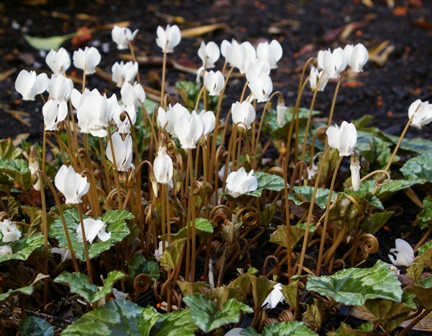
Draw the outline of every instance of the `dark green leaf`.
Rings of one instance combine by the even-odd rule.
[[[214,229],[212,225],[208,219],[204,218],[196,218],[195,221],[195,225],[197,234],[204,232],[209,233],[213,233]],[[175,240],[188,237],[187,236],[187,227],[183,227],[176,233],[171,234],[171,239]],[[165,235],[164,234],[161,238],[161,240],[167,241],[169,236]]]
[[[143,313],[143,308],[132,302],[125,300],[112,300],[98,309],[91,311],[84,315],[78,320],[74,322],[70,325],[62,332],[62,336],[75,336],[79,335],[94,336],[121,336],[142,335],[140,325],[140,320]]]
[[[174,241],[166,248],[161,257],[159,261],[160,265],[166,269],[167,270],[174,269],[177,265],[183,249],[186,242],[186,238],[182,238]]]
[[[88,244],[89,250],[89,255],[90,259],[94,258],[110,248],[115,243],[122,241],[130,232],[126,221],[135,217],[132,214],[123,210],[112,210],[104,214],[100,219],[106,223],[106,231],[111,232],[111,236],[108,241],[104,242],[96,238],[92,244]],[[78,211],[75,209],[69,209],[64,212],[66,222],[76,257],[81,260],[85,260],[83,242],[78,241],[76,229],[80,224]],[[51,227],[50,232],[50,237],[56,238],[59,242],[59,247],[68,248],[68,246],[61,219],[57,218]],[[83,218],[87,218],[85,215]]]
[[[22,149],[18,148],[16,148],[11,140],[7,139],[4,139],[0,140],[0,157],[6,160],[13,160],[19,157],[23,151]]]
[[[429,152],[429,154],[423,154],[413,158],[407,161],[400,170],[403,174],[406,179],[411,181],[415,181],[420,184],[427,182],[432,182],[432,157]]]
[[[420,222],[420,227],[423,229],[430,226],[432,223],[432,198],[431,196],[427,196],[423,201],[423,209],[421,213],[417,215],[417,217]]]
[[[375,234],[391,217],[394,213],[394,211],[384,211],[382,212],[378,212],[370,214],[361,224],[361,228],[366,232],[371,234]]]
[[[226,324],[235,323],[239,322],[241,316],[241,312],[252,313],[253,309],[250,307],[233,299],[226,301],[222,311],[218,311],[213,303],[200,294],[192,294],[182,299],[190,308],[192,314],[192,318],[197,326],[203,331],[207,333],[220,327]]]
[[[67,284],[70,288],[71,292],[77,293],[89,303],[95,303],[111,293],[114,283],[119,280],[126,276],[122,271],[113,271],[108,274],[107,278],[104,282],[102,289],[99,290],[99,287],[95,285],[89,283],[89,280],[87,276],[81,273],[73,273],[63,272],[56,278],[55,278],[54,282]]]
[[[22,159],[8,160],[0,157],[0,184],[6,184],[13,185],[14,180],[23,190],[28,190],[31,186],[31,175],[30,170],[28,166],[28,162]]]
[[[52,336],[55,332],[53,327],[46,321],[42,318],[34,316],[30,316],[21,321],[19,327],[19,331],[21,335],[32,336]]]
[[[1,302],[7,299],[12,296],[23,294],[24,295],[30,295],[32,294],[34,289],[33,288],[32,286],[27,286],[17,289],[14,290],[10,289],[5,293],[0,294],[0,302]]]
[[[22,238],[15,242],[9,244],[14,254],[6,255],[0,255],[0,263],[9,260],[27,260],[31,253],[44,245],[44,239],[43,235],[35,234],[35,235]],[[0,231],[0,241],[2,238],[2,234]],[[0,244],[3,245],[5,244]]]
[[[278,229],[270,235],[270,242],[284,246],[285,248],[288,247],[287,240],[287,225],[281,225],[276,228]],[[303,237],[306,229],[306,224],[298,224],[294,226],[290,226],[290,245],[291,251]],[[314,232],[316,228],[312,225],[309,226],[309,232]]]
[[[153,261],[148,261],[143,254],[138,254],[134,255],[132,259],[128,264],[128,272],[129,276],[133,279],[138,275],[142,273],[147,274],[151,278],[159,279],[160,273],[159,267],[157,263]]]
[[[355,191],[351,189],[346,189],[345,193],[353,197],[358,203],[364,207],[367,205],[383,210],[384,210],[384,208],[379,198],[363,189],[364,190],[361,190]]]
[[[303,322],[292,321],[285,322],[273,323],[264,327],[261,335],[264,336],[312,336],[317,334],[308,328]],[[254,329],[250,327],[242,331],[242,335],[252,336],[256,336],[258,335]]]
[[[382,201],[387,199],[398,191],[402,190],[418,183],[418,181],[398,180],[391,180],[386,184],[378,188],[375,195]],[[360,190],[365,190],[371,193],[374,191],[376,185],[375,180],[369,180],[361,183]]]
[[[297,205],[301,205],[306,203],[309,204],[312,199],[314,187],[308,186],[293,186],[294,193],[289,195],[289,199],[293,201]],[[321,209],[325,209],[327,204],[329,193],[330,195],[330,189],[318,188],[316,193],[315,200],[315,205],[319,206]],[[332,197],[332,202],[336,198],[337,194],[333,192]]]
[[[186,309],[177,312],[162,314],[156,324],[152,327],[151,332],[149,336],[194,336],[197,328],[192,317],[190,309]]]
[[[395,273],[391,271],[387,264],[378,260],[372,268],[361,269],[351,268],[340,271],[330,276],[323,276],[317,277],[313,276],[309,276],[307,284],[307,290],[315,291],[322,295],[329,295],[336,301],[348,305],[363,305],[367,299],[382,298],[397,302],[401,302],[403,291]]]

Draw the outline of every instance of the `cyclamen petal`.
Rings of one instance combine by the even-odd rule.
[[[157,183],[167,184],[172,187],[173,165],[172,159],[170,157],[166,152],[166,146],[159,146],[158,154],[154,161],[153,166],[153,170]]]
[[[418,99],[412,103],[409,108],[408,113],[409,119],[411,119],[412,117],[411,126],[421,129],[423,125],[425,125],[429,124],[432,120],[432,106],[428,101],[424,102],[423,102],[419,99]]]
[[[30,71],[22,70],[17,77],[15,83],[15,87],[16,91],[20,93],[23,97],[22,100],[35,100],[35,96],[42,93],[47,90],[48,86],[48,78],[46,74],[42,73],[36,76],[36,71]]]
[[[56,175],[54,180],[56,188],[63,194],[66,199],[66,204],[78,204],[82,202],[81,197],[85,195],[88,191],[91,185],[87,181],[87,177],[81,177],[81,175],[75,172],[72,166],[67,167],[66,165],[62,165]]]
[[[255,120],[256,114],[255,110],[253,106],[250,102],[245,100],[242,103],[238,102],[232,104],[231,111],[233,121],[234,125],[240,123],[239,127],[245,128],[245,124],[248,130],[249,128],[250,130],[252,122]]]
[[[135,37],[138,32],[138,28],[132,33],[130,29],[125,27],[120,27],[115,25],[112,31],[112,38],[115,43],[116,43],[119,50],[128,49],[129,47],[129,41],[133,41]]]
[[[71,59],[67,51],[62,47],[56,52],[56,51],[51,49],[51,50],[47,55],[45,59],[45,61],[50,68],[54,75],[63,74],[64,74],[71,64]]]
[[[179,44],[181,40],[181,35],[179,27],[176,25],[172,25],[174,26],[167,25],[166,29],[165,30],[160,26],[158,26],[157,31],[157,36],[158,36],[156,40],[157,45],[161,48],[163,52],[170,53],[174,52],[173,48]]]
[[[395,243],[396,247],[391,249],[390,250],[390,254],[388,256],[392,263],[396,266],[403,266],[407,267],[411,266],[414,260],[414,251],[410,244],[404,240],[399,238],[395,240]]]
[[[83,219],[83,224],[85,232],[86,240],[91,244],[94,240],[97,236],[101,241],[106,241],[110,239],[112,233],[107,233],[105,229],[107,225],[102,220],[98,219],[88,218]],[[78,241],[83,241],[82,227],[79,224],[76,229]]]
[[[101,56],[99,52],[96,48],[92,47],[90,48],[86,47],[85,50],[80,49],[74,52],[73,57],[73,63],[76,68],[84,70],[86,75],[92,74],[96,72],[95,67],[99,64],[101,60]]]
[[[282,289],[282,284],[278,283],[274,285],[273,289],[267,297],[263,303],[261,307],[267,310],[275,308],[278,304],[284,302],[285,300],[284,296],[281,291]]]
[[[226,183],[226,187],[228,192],[232,194],[242,194],[254,191],[258,188],[258,183],[257,179],[253,174],[253,169],[248,174],[242,166],[238,171],[230,173],[227,178]]]
[[[339,153],[339,156],[349,156],[353,154],[355,146],[357,142],[357,132],[354,124],[343,121],[343,122],[340,128],[337,126],[331,126],[327,129],[326,134],[327,134],[328,144],[331,148],[338,149]]]

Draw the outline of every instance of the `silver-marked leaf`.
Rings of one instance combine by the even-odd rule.
[[[60,274],[53,282],[66,284],[70,287],[70,291],[79,295],[83,298],[90,303],[95,303],[111,293],[114,283],[119,280],[126,276],[122,271],[113,271],[108,274],[106,279],[104,282],[102,289],[99,290],[99,287],[93,284],[90,284],[88,278],[85,274],[79,273],[69,273],[65,271]]]
[[[427,182],[432,182],[432,157],[429,152],[429,154],[423,154],[415,157],[405,162],[404,166],[400,170],[403,174],[406,179],[411,181],[415,181],[420,184]]]
[[[143,312],[143,308],[132,302],[125,300],[113,300],[97,309],[89,312],[70,325],[62,332],[62,336],[75,336],[79,335],[94,336],[120,336],[141,335],[139,322]]]
[[[314,191],[314,187],[308,186],[293,186],[294,193],[289,194],[289,199],[293,201],[297,205],[308,204],[311,202],[313,193]],[[325,209],[327,204],[328,198],[330,191],[329,189],[322,188],[318,188],[316,194],[314,204],[321,208],[321,209]],[[338,193],[332,193],[332,202],[336,197]]]
[[[418,184],[418,181],[412,180],[390,180],[388,183],[382,186],[378,187],[377,191],[375,195],[382,201],[384,201],[397,192],[412,186],[413,185]],[[368,180],[360,183],[360,190],[365,190],[371,193],[374,191],[376,185],[375,180]]]
[[[0,263],[9,260],[27,260],[31,253],[44,245],[44,239],[43,235],[39,234],[35,234],[35,235],[22,238],[15,242],[7,244],[11,247],[13,253],[9,255],[0,255]],[[2,238],[2,234],[0,231],[0,241]],[[1,245],[6,245],[2,243]]]
[[[106,231],[111,233],[111,238],[104,242],[96,238],[92,244],[88,244],[89,250],[89,257],[91,259],[97,256],[101,253],[107,250],[115,243],[122,241],[130,232],[126,222],[126,221],[135,217],[132,214],[123,210],[112,210],[104,214],[100,219],[106,223]],[[74,251],[77,258],[84,261],[85,257],[83,243],[78,240],[76,229],[80,223],[78,211],[75,209],[69,209],[64,212],[66,222]],[[52,225],[49,233],[50,237],[55,238],[59,241],[59,247],[68,248],[66,237],[61,219],[59,217]],[[85,215],[83,218],[87,218]]]
[[[342,270],[330,276],[308,276],[307,290],[315,291],[321,295],[327,295],[331,297],[336,301],[348,305],[364,305],[367,299],[382,298],[397,302],[401,302],[403,291],[395,273],[390,270],[389,265],[379,260],[372,268],[358,269],[360,268],[351,268]]]
[[[285,322],[273,323],[264,327],[262,331],[261,336],[278,336],[282,335],[287,336],[313,336],[318,334],[307,327],[303,322],[295,321],[287,321]],[[258,335],[255,330],[251,327],[249,327],[241,332],[241,335],[254,336]]]
[[[19,331],[21,335],[32,336],[52,336],[55,332],[53,327],[46,321],[42,317],[30,316],[21,321],[19,327]]]

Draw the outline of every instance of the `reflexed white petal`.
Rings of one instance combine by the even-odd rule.
[[[81,175],[75,172],[72,166],[67,167],[66,165],[62,165],[58,171],[55,177],[55,185],[59,191],[63,194],[66,199],[66,204],[76,204],[81,203],[81,197],[87,193],[91,185],[87,181],[87,177],[81,177]]]
[[[83,224],[85,232],[86,240],[91,244],[97,236],[103,241],[107,241],[110,237],[111,233],[105,233],[106,224],[102,220],[98,219],[88,218],[83,219]],[[83,241],[82,227],[79,224],[76,229],[78,241]]]
[[[11,222],[9,219],[6,219],[2,222],[0,222],[0,230],[2,233],[2,242],[6,243],[10,242],[14,242],[18,240],[21,236],[21,233],[16,224]]]
[[[92,47],[90,48],[86,47],[85,50],[80,49],[74,52],[73,57],[73,63],[75,67],[84,70],[86,75],[92,74],[96,72],[95,67],[99,64],[101,60],[101,56],[99,52],[96,48]]]
[[[173,167],[173,163],[171,158],[166,152],[166,146],[159,146],[158,154],[154,161],[153,167],[153,171],[157,182],[159,183],[166,184],[172,186]]]
[[[254,191],[258,188],[258,183],[256,178],[253,174],[253,170],[250,172],[248,174],[242,166],[238,171],[230,173],[227,178],[226,183],[226,187],[228,192],[234,194],[242,194]]]
[[[157,37],[156,41],[157,45],[161,48],[163,52],[170,53],[172,53],[175,46],[178,45],[181,40],[181,34],[179,29],[177,25],[172,25],[174,26],[167,25],[166,29],[165,30],[160,26],[158,26],[157,31]]]
[[[248,130],[249,129],[251,128],[251,123],[255,120],[256,114],[255,110],[252,104],[248,101],[243,101],[242,103],[238,102],[232,104],[231,111],[233,121],[234,125],[240,122],[245,124]],[[244,124],[239,124],[239,126],[244,128]]]
[[[45,59],[45,60],[47,64],[50,68],[52,72],[56,75],[63,73],[69,68],[71,64],[71,60],[69,55],[67,51],[62,47],[57,51],[51,50],[47,55]]]
[[[390,249],[390,254],[388,256],[392,262],[395,266],[404,266],[408,267],[412,265],[414,258],[414,251],[410,244],[404,240],[399,238],[395,240],[396,248],[394,248]]]
[[[281,291],[282,287],[283,286],[279,283],[278,283],[274,285],[273,289],[267,297],[263,303],[261,307],[267,310],[275,308],[280,302],[284,302],[285,300],[283,295]]]
[[[3,255],[9,255],[13,254],[13,251],[10,246],[6,245],[2,245],[4,246],[0,246],[0,256]]]
[[[368,51],[364,45],[360,43],[354,47],[348,59],[348,63],[355,73],[356,72],[361,72],[363,71],[363,67],[366,63],[368,60]]]
[[[216,120],[215,115],[212,111],[208,111],[202,110],[199,116],[201,119],[204,127],[203,134],[206,135],[213,131],[215,126]]]

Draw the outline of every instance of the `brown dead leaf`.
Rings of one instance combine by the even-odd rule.
[[[374,5],[372,1],[373,0],[362,0],[362,3],[366,6],[370,8],[372,8]]]
[[[6,79],[12,75],[12,74],[16,72],[16,68],[13,68],[4,72],[0,73],[0,82],[4,81]]]
[[[361,87],[363,85],[361,81],[353,80],[349,80],[351,81],[347,81],[342,84],[343,87],[354,88]]]
[[[217,23],[219,24],[214,24],[208,25],[192,28],[186,29],[181,31],[181,35],[183,38],[200,36],[218,29],[221,29],[226,27],[226,23]]]
[[[28,139],[28,138],[30,135],[30,133],[24,133],[17,135],[15,139],[12,142],[14,146],[16,146],[20,145],[22,141]]]
[[[21,111],[14,110],[8,109],[9,110],[4,110],[8,113],[12,115],[12,116],[23,124],[29,127],[31,126],[31,123],[24,119],[24,117],[28,117],[30,116],[29,113]]]
[[[73,39],[72,37],[71,44],[74,46],[79,46],[84,44],[92,40],[92,35],[88,27],[84,26],[82,27],[77,28],[77,30],[79,33]]]
[[[391,44],[389,40],[386,40],[377,46],[370,49],[369,50],[369,61],[374,62],[382,67],[388,59],[389,55],[395,50],[395,46]]]
[[[91,32],[107,30],[111,30],[115,27],[113,26],[124,27],[129,27],[130,25],[130,21],[120,21],[122,22],[111,23],[109,24],[99,25],[91,29]]]
[[[186,59],[180,59],[176,60],[172,60],[173,67],[181,71],[197,75],[197,71],[200,65],[199,65],[195,62],[190,61]]]

